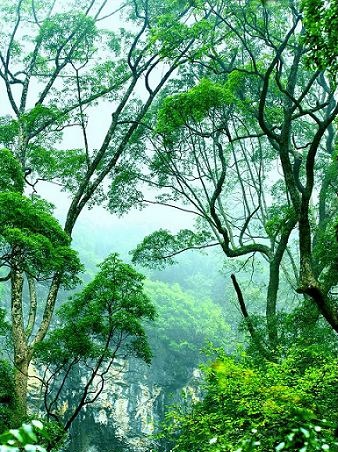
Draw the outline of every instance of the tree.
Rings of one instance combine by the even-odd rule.
[[[335,83],[337,83],[338,55],[338,48],[337,44],[338,38],[336,25],[338,13],[338,4],[336,0],[327,2],[308,0],[303,1],[304,9],[305,38],[310,48],[310,55],[307,63],[312,67],[316,67],[323,71],[328,70],[329,75]],[[336,227],[336,238],[338,242],[338,221]]]
[[[11,321],[16,375],[17,423],[25,416],[27,409],[27,388],[28,368],[37,345],[43,341],[50,328],[60,287],[71,287],[78,282],[77,276],[81,268],[77,255],[70,247],[72,231],[80,214],[85,206],[104,203],[109,194],[105,189],[108,183],[114,186],[118,177],[121,155],[127,155],[131,162],[139,152],[139,137],[143,121],[152,103],[168,80],[198,46],[202,34],[196,27],[207,12],[197,11],[191,24],[185,27],[190,33],[189,41],[177,38],[175,43],[163,47],[157,37],[165,25],[167,31],[176,25],[176,20],[184,20],[195,10],[192,2],[165,2],[132,0],[116,6],[115,10],[107,0],[88,0],[68,3],[48,1],[19,0],[1,2],[0,12],[1,28],[0,63],[0,79],[10,110],[9,114],[0,118],[0,140],[4,149],[1,153],[1,213],[3,222],[1,228],[1,263],[3,270],[1,280],[11,284]],[[42,181],[55,184],[70,195],[70,203],[63,228],[52,215],[52,207],[39,196],[39,188]],[[88,126],[99,100],[108,100],[111,111],[110,121],[100,142],[90,136]],[[71,127],[78,140],[76,149],[63,148],[62,135]],[[112,31],[112,22],[120,13],[126,22],[126,29]]]
[[[156,200],[142,200],[168,205],[196,215],[197,227],[194,231],[184,230],[173,236],[168,230],[161,230],[147,237],[134,252],[134,261],[152,265],[162,262],[172,263],[175,255],[185,250],[219,246],[228,258],[243,258],[243,265],[252,259],[268,265],[266,305],[267,341],[257,337],[239,284],[234,274],[233,280],[243,315],[254,340],[264,356],[271,360],[278,349],[277,317],[281,276],[306,300],[312,300],[333,329],[338,332],[337,310],[332,289],[337,283],[337,246],[334,230],[337,219],[337,166],[334,122],[338,112],[338,105],[334,95],[335,85],[319,70],[310,70],[305,63],[309,48],[304,44],[302,16],[295,2],[279,2],[277,7],[274,2],[211,2],[211,20],[217,20],[208,41],[209,45],[195,62],[197,69],[178,86],[159,105],[157,119],[153,124],[156,135],[149,138],[153,148],[153,156],[145,155],[144,159],[151,169],[148,176],[143,176],[142,181],[161,190]],[[130,180],[137,182],[137,175],[130,169]]]
[[[100,266],[100,270],[92,281],[79,293],[73,296],[69,302],[64,304],[58,313],[59,325],[47,334],[46,340],[35,348],[35,363],[43,364],[42,386],[44,395],[44,406],[48,420],[53,420],[62,427],[61,434],[67,432],[83,408],[97,400],[104,388],[105,380],[114,366],[117,359],[134,356],[150,363],[151,354],[142,321],[155,319],[155,309],[143,289],[143,276],[138,273],[129,265],[122,262],[116,254],[112,254]],[[81,383],[75,388],[70,384],[78,370],[81,374]]]

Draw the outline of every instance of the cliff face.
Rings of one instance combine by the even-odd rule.
[[[128,361],[120,361],[115,368],[111,371],[104,389],[99,399],[85,410],[72,428],[70,441],[65,450],[71,452],[150,452],[155,445],[155,441],[152,437],[164,415],[165,408],[179,398],[182,390],[191,398],[197,395],[196,389],[199,378],[199,373],[194,371],[189,385],[179,385],[172,381],[171,377],[166,375],[162,368],[156,368],[156,362],[151,367],[132,359]]]
[[[158,448],[154,436],[158,430],[166,410],[169,406],[178,402],[182,404],[200,396],[201,374],[194,368],[198,360],[192,361],[188,356],[167,347],[160,341],[153,340],[154,357],[151,366],[138,359],[118,360],[105,376],[105,385],[103,391],[95,402],[84,407],[71,428],[68,442],[63,447],[62,452],[150,452],[154,450],[166,451],[166,447],[162,443]],[[60,401],[57,412],[60,416],[72,410],[72,401],[79,400],[77,396],[86,383],[85,369],[78,367],[70,377],[65,387],[66,391],[64,401]],[[31,366],[29,370],[30,377],[29,381],[30,403],[32,410],[32,414],[38,412],[45,413],[45,408],[43,403],[44,389],[41,385],[41,376],[45,370]]]

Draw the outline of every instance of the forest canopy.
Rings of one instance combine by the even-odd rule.
[[[120,360],[139,359],[150,365],[154,344],[155,366],[168,362],[169,386],[177,391],[202,360],[201,351],[209,340],[210,363],[204,365],[204,394],[197,403],[171,410],[161,436],[162,445],[177,450],[324,450],[335,447],[336,412],[325,414],[336,402],[336,362],[338,323],[338,262],[337,37],[338,9],[337,0],[266,0],[174,0],[78,1],[2,0],[0,7],[0,88],[4,102],[0,111],[0,269],[1,293],[0,330],[5,352],[1,358],[0,379],[7,382],[0,399],[0,428],[15,427],[19,436],[31,411],[45,420],[51,431],[42,440],[48,451],[60,444],[88,407],[100,399],[111,371]],[[152,211],[163,224],[132,245],[127,226],[124,231],[123,250],[134,248],[128,258],[122,260],[115,249],[105,249],[97,269],[94,261],[81,263],[81,249],[74,249],[80,220],[91,207],[97,213],[95,228],[101,231],[100,209],[126,219],[133,208],[142,216]],[[44,393],[40,406],[31,406],[29,380],[34,365]],[[189,226],[177,228],[156,207],[190,217]],[[172,280],[167,266],[186,262],[186,270]],[[94,240],[88,229],[82,242],[88,252]],[[206,253],[189,264],[192,251]],[[50,201],[50,192],[57,193],[56,207]],[[210,269],[218,265],[222,278]]]

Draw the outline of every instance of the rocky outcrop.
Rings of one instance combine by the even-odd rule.
[[[109,375],[104,389],[98,400],[86,408],[72,428],[70,441],[65,451],[71,452],[148,452],[157,446],[154,435],[164,415],[165,408],[179,398],[182,390],[186,399],[192,399],[198,397],[198,382],[200,382],[200,375],[198,371],[193,372],[189,384],[174,388],[173,383],[170,378],[164,378],[163,369],[156,368],[156,365],[148,366],[139,361],[133,359],[128,361],[119,361]]]
[[[177,402],[188,403],[200,397],[201,374],[198,369],[184,368],[176,358],[174,353],[164,348],[158,343],[154,359],[151,365],[146,365],[143,361],[135,359],[118,360],[105,377],[105,386],[98,399],[93,403],[85,406],[71,428],[68,443],[63,447],[63,452],[149,452],[153,450],[165,452],[165,446],[157,447],[157,441],[155,437],[165,413],[166,408]],[[34,411],[40,410],[44,413],[43,398],[43,387],[41,381],[42,369],[37,369],[31,364],[29,371],[29,382],[30,404]],[[82,383],[86,383],[80,367],[67,384],[67,399],[60,403],[58,414],[62,415],[71,407],[72,401]]]

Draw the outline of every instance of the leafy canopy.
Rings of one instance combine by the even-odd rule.
[[[141,243],[131,252],[133,257],[133,262],[152,268],[157,268],[162,269],[167,265],[173,265],[175,262],[175,255],[183,249],[187,249],[203,247],[210,239],[210,234],[206,231],[194,232],[188,229],[182,229],[175,235],[164,229],[160,229],[145,237]]]
[[[77,253],[70,248],[70,237],[63,230],[56,219],[52,216],[49,206],[38,197],[28,198],[17,192],[3,191],[0,195],[0,246],[5,264],[18,269],[24,270],[40,279],[49,278],[54,271],[63,272],[63,285],[71,286],[78,282],[77,274],[82,268]]]
[[[139,274],[129,265],[122,262],[116,254],[112,254],[99,266],[100,270],[92,281],[80,293],[73,296],[59,311],[58,315],[61,326],[50,332],[47,340],[38,346],[37,355],[42,362],[56,365],[78,359],[82,360],[102,358],[107,359],[114,358],[117,350],[122,351],[128,355],[133,355],[150,363],[151,353],[142,322],[144,320],[155,320],[155,310],[150,300],[143,291],[143,275]]]
[[[316,66],[322,70],[328,69],[336,80],[336,72],[338,68],[338,0],[303,0],[304,16],[304,24],[306,32],[306,39],[309,46],[311,55],[309,61],[312,66]]]
[[[8,149],[0,149],[0,192],[6,191],[7,192],[9,191],[21,193],[23,191],[24,183],[24,179],[22,169],[20,163]]]

